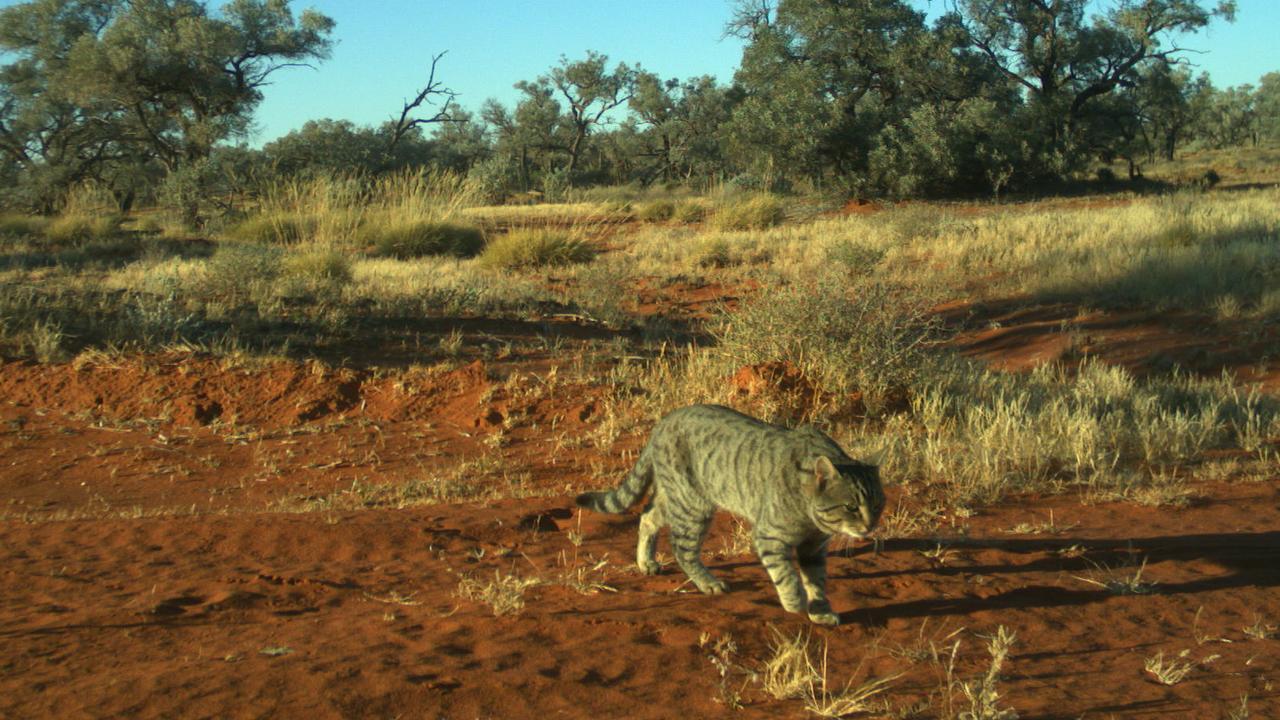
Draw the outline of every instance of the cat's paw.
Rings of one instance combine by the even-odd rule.
[[[650,560],[638,563],[638,567],[643,574],[647,575],[655,575],[660,572],[661,566],[655,561]]]
[[[830,610],[824,611],[810,611],[808,614],[809,619],[815,624],[835,626],[840,624],[840,619],[838,615]]]
[[[729,590],[727,584],[716,578],[712,578],[707,581],[702,582],[698,584],[699,589],[704,593],[710,595],[718,595],[726,593]]]

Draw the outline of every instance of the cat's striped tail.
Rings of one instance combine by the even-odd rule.
[[[619,486],[611,490],[587,492],[577,496],[575,501],[578,506],[599,512],[614,513],[623,513],[638,501],[646,492],[653,480],[653,468],[647,445],[642,451],[635,466]]]

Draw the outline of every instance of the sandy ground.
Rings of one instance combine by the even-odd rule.
[[[12,360],[0,367],[0,717],[416,717],[430,718],[597,717],[804,717],[801,701],[771,699],[751,677],[768,657],[774,633],[808,632],[817,659],[825,645],[831,686],[895,676],[871,716],[950,717],[970,708],[958,683],[975,681],[990,666],[986,639],[1002,625],[1017,636],[1001,674],[999,703],[1026,718],[1226,718],[1247,694],[1250,718],[1280,717],[1280,590],[1280,495],[1275,482],[1193,485],[1196,499],[1182,508],[1082,504],[1077,496],[1023,497],[946,523],[937,534],[842,547],[832,555],[829,589],[842,626],[818,629],[781,610],[762,567],[735,542],[731,520],[720,518],[705,546],[708,564],[732,586],[724,597],[696,595],[673,566],[651,578],[632,570],[636,518],[578,514],[571,493],[619,478],[643,436],[626,433],[608,454],[581,440],[601,423],[600,386],[562,382],[547,390],[546,364],[515,370],[462,361],[451,371],[340,369],[283,361],[239,365],[207,357],[171,355],[45,366]],[[1071,310],[952,307],[968,328],[954,341],[961,351],[1013,369],[1083,351],[1140,369],[1175,361],[1206,372],[1228,366],[1273,383],[1275,370],[1250,361],[1252,351],[1151,318],[1079,317]],[[481,500],[405,507],[369,488],[402,486],[425,477],[449,477]],[[500,617],[458,588],[508,575],[530,580],[520,611]],[[1159,653],[1188,670],[1175,685],[1160,684],[1143,666]],[[1081,328],[1064,348],[1063,316]],[[958,641],[951,686],[944,668]],[[890,505],[911,502],[891,486]]]

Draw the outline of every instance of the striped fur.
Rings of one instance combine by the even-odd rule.
[[[601,512],[622,513],[651,489],[651,495],[640,521],[636,563],[648,574],[659,570],[655,557],[657,533],[668,526],[672,550],[680,567],[703,593],[717,594],[728,590],[724,583],[711,575],[700,559],[701,544],[713,513],[720,508],[746,519],[752,524],[754,545],[777,590],[783,607],[792,612],[806,612],[815,623],[837,624],[825,594],[827,540],[836,533],[862,538],[872,531],[885,502],[876,466],[853,461],[827,436],[812,426],[791,430],[762,422],[722,406],[696,405],[674,411],[657,424],[635,467],[618,487],[609,491],[585,493],[577,497],[577,505]]]

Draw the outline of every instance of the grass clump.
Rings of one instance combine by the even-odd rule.
[[[705,218],[708,213],[708,208],[702,203],[695,200],[684,200],[674,204],[671,215],[671,219],[681,223],[693,223],[700,222]]]
[[[710,222],[718,230],[757,230],[772,227],[781,223],[785,217],[785,207],[781,199],[776,196],[767,194],[757,194],[743,199],[732,201],[717,208]]]
[[[488,605],[495,616],[499,616],[518,613],[524,606],[524,593],[527,588],[538,585],[541,581],[535,578],[523,578],[515,574],[505,575],[495,570],[492,580],[483,580],[477,577],[462,577],[455,594],[465,599]]]
[[[27,237],[43,235],[49,222],[46,218],[41,217],[15,214],[0,215],[0,237]]]
[[[595,257],[595,251],[589,243],[569,232],[552,229],[515,229],[490,241],[480,256],[481,264],[496,268],[511,269],[559,266],[589,262]]]
[[[285,256],[281,265],[282,273],[282,289],[289,295],[337,296],[352,280],[352,262],[347,254],[335,248],[323,246],[314,246],[301,248]]]
[[[111,214],[93,216],[77,214],[63,215],[52,220],[44,228],[44,234],[47,240],[56,245],[79,245],[114,238],[119,234],[122,217],[117,214]]]
[[[672,201],[666,200],[656,200],[639,205],[635,210],[635,215],[639,220],[651,222],[659,222],[668,220],[673,217],[675,210],[675,205]]]
[[[821,663],[815,664],[809,653],[809,636],[802,634],[790,637],[775,629],[770,658],[764,664],[760,680],[763,689],[776,699],[799,699],[803,701],[808,712],[822,718],[839,718],[858,713],[872,712],[875,708],[871,699],[886,690],[899,675],[869,680],[855,686],[852,679],[841,688],[828,684],[827,646],[824,640]]]
[[[373,252],[376,256],[404,259],[441,255],[460,257],[471,257],[479,253],[484,245],[484,236],[480,229],[469,225],[420,219],[410,219],[385,223],[367,223],[359,231],[365,244],[373,246]]]
[[[292,245],[311,239],[315,233],[317,221],[312,217],[297,212],[269,211],[248,218],[231,228],[228,234],[231,238],[247,243],[260,244]]]
[[[998,688],[998,684],[1001,678],[1001,671],[1016,640],[1016,634],[1010,631],[1004,626],[999,626],[996,633],[989,638],[987,650],[991,658],[991,664],[984,674],[970,682],[961,682],[960,687],[970,707],[968,711],[960,713],[960,717],[975,720],[1017,720],[1018,714],[1014,709],[1002,706],[1003,697]]]

